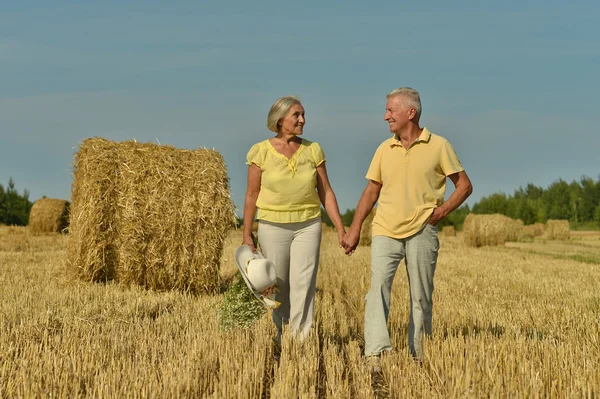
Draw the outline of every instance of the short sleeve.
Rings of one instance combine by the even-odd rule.
[[[464,169],[454,149],[450,143],[447,140],[443,147],[440,156],[440,166],[445,176],[448,176],[459,172],[464,171]]]
[[[263,155],[261,151],[261,146],[259,142],[251,147],[247,154],[247,160],[246,164],[249,165],[255,164],[261,168],[264,162],[264,158]]]
[[[315,164],[315,166],[319,166],[321,163],[325,162],[325,158],[324,153],[321,147],[318,143],[314,142],[313,142],[311,147],[312,147],[313,156]]]
[[[374,155],[366,175],[367,179],[375,181],[379,183],[383,183],[382,179],[381,168],[382,152],[383,154],[382,146],[379,146]]]

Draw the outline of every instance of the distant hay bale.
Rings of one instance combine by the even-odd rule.
[[[252,232],[256,233],[258,231],[258,227],[259,223],[258,221],[254,221],[252,224]]]
[[[70,270],[81,279],[89,281],[115,280],[125,285],[136,284],[150,289],[161,290],[174,289],[190,292],[214,292],[219,288],[221,254],[226,232],[236,224],[225,165],[221,155],[216,151],[207,149],[183,150],[174,147],[128,141],[119,143],[100,138],[84,139],[75,157],[70,218],[70,235],[67,248],[67,263]]]
[[[464,241],[468,246],[477,247],[486,246],[503,245],[505,241],[504,224],[504,215],[495,214],[493,215],[486,215],[468,214],[464,221],[463,232]]]
[[[546,224],[546,230],[547,238],[554,240],[568,240],[570,237],[570,229],[568,220],[548,220]]]
[[[534,225],[526,225],[528,226],[524,226],[523,231],[522,240],[520,241],[531,241],[535,238],[536,228],[532,226]]]
[[[32,234],[38,234],[64,232],[68,225],[69,205],[70,205],[68,201],[60,199],[46,198],[41,198],[34,203],[30,211],[29,222],[29,229]]]
[[[463,227],[464,237],[464,241],[467,245],[476,247],[502,245],[506,242],[511,241],[520,241],[523,237],[523,231],[524,223],[519,219],[513,219],[504,215],[499,214],[483,215],[469,214],[465,219]]]
[[[542,236],[545,232],[545,224],[541,223],[534,223],[532,226],[534,234],[535,237]]]
[[[522,220],[518,219],[513,219],[506,216],[505,223],[505,242],[520,242],[523,238],[523,234],[524,224]]]
[[[527,225],[523,227],[523,239],[529,240],[533,240],[534,237],[538,237],[543,235],[545,231],[545,225],[541,223],[536,223],[531,225]]]
[[[454,226],[450,225],[451,226],[445,226],[442,230],[443,235],[446,236],[451,237],[455,237],[456,235],[456,230]]]
[[[359,245],[364,246],[370,246],[372,238],[372,225],[376,212],[376,208],[373,208],[369,214],[366,218],[361,228],[360,235]]]

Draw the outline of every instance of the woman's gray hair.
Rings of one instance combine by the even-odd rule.
[[[280,98],[275,101],[270,110],[268,114],[267,121],[267,125],[268,129],[272,131],[277,133],[278,129],[279,121],[285,117],[292,106],[297,104],[301,104],[300,99],[294,96],[286,96]]]
[[[420,95],[418,91],[409,87],[401,87],[393,90],[386,95],[387,99],[398,96],[402,96],[405,104],[416,109],[416,120],[419,121],[421,114],[421,104]]]

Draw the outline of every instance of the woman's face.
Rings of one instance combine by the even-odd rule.
[[[303,127],[305,123],[305,117],[304,119],[305,112],[303,106],[300,104],[294,104],[289,110],[285,117],[281,121],[280,133],[288,134],[301,135],[303,132]]]

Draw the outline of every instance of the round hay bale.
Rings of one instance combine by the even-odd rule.
[[[65,232],[68,225],[69,211],[69,207],[70,203],[66,200],[49,198],[41,198],[34,203],[31,209],[29,219],[29,229],[32,234],[57,233]]]
[[[546,230],[547,238],[553,240],[568,240],[570,237],[570,229],[568,220],[548,220],[546,224]]]
[[[474,247],[504,245],[506,238],[505,232],[506,228],[506,216],[498,214],[486,215],[469,214],[465,219],[463,227],[463,235],[465,244]]]
[[[518,242],[522,240],[523,236],[523,232],[524,224],[522,220],[518,219],[513,219],[506,216],[505,223],[505,242]]]
[[[376,208],[373,208],[363,223],[361,227],[360,237],[359,241],[359,245],[364,246],[370,246],[372,238],[372,226],[373,220],[376,214]]]
[[[206,292],[211,293],[218,292],[220,277],[220,260],[226,233],[235,226],[236,219],[229,191],[229,183],[223,158],[217,151],[208,149],[183,150],[168,146],[128,141],[119,143],[100,138],[90,138],[81,144],[75,157],[70,220],[70,235],[67,248],[67,264],[71,271],[83,280],[92,281],[115,280],[125,285],[135,284],[149,289],[160,290],[174,289],[194,293]]]
[[[533,230],[535,238],[536,237],[542,236],[545,232],[545,224],[541,223],[535,223],[532,225],[531,226]]]
[[[455,227],[451,225],[452,226],[445,226],[442,230],[443,235],[446,236],[451,237],[455,237],[456,235],[456,231]]]
[[[536,228],[532,225],[528,225],[523,227],[523,235],[522,233],[521,241],[533,241],[533,240],[535,236]]]

